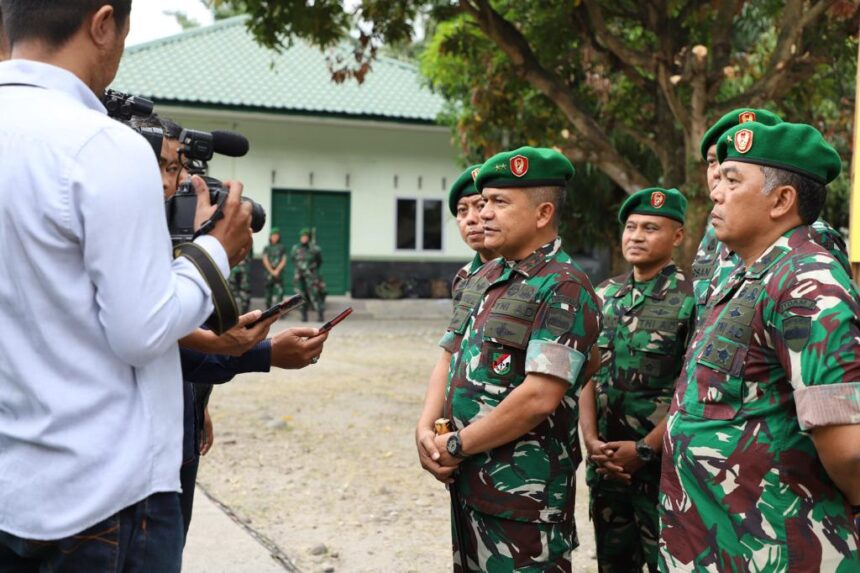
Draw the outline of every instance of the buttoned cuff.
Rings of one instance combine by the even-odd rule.
[[[448,352],[452,354],[457,350],[455,343],[456,335],[451,331],[447,331],[441,338],[438,343],[439,346]]]
[[[554,342],[541,340],[534,340],[529,342],[526,358],[525,369],[526,374],[535,373],[553,376],[565,380],[572,385],[578,377],[587,358],[578,351],[565,345]]]
[[[826,426],[852,424],[860,424],[860,382],[852,382],[827,385],[808,386],[794,391],[794,397],[799,425],[802,430],[806,431],[819,427]]]
[[[194,243],[205,249],[214,262],[215,262],[225,279],[229,277],[230,271],[229,260],[225,250],[219,240],[209,235],[202,235],[195,239]]]

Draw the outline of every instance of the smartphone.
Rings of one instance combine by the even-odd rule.
[[[264,311],[259,318],[255,321],[246,325],[247,330],[255,326],[260,322],[276,315],[283,315],[303,305],[304,302],[301,294],[296,294]]]
[[[320,327],[320,332],[326,332],[332,329],[336,325],[343,320],[353,312],[353,307],[349,307]]]

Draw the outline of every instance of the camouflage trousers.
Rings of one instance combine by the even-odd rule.
[[[251,296],[250,278],[248,271],[235,269],[231,272],[230,279],[230,286],[236,301],[237,306],[242,314],[246,313],[250,310]]]
[[[591,487],[590,516],[594,526],[599,573],[640,573],[646,564],[650,573],[656,573],[657,567],[659,535],[658,490],[655,485],[646,489],[621,489],[598,487]]]
[[[309,309],[316,310],[320,321],[324,320],[325,300],[322,294],[322,290],[317,284],[319,280],[309,281],[300,277],[294,278],[295,292],[302,295],[305,301],[305,305],[302,309],[303,316],[306,317]]]
[[[572,550],[578,546],[574,521],[562,523],[538,523],[515,521],[478,512],[462,502],[458,511],[452,510],[453,572],[458,573],[570,573],[572,566],[570,558]],[[459,547],[458,528],[462,531],[465,548]]]
[[[277,278],[272,276],[271,274],[267,274],[265,284],[265,297],[266,301],[265,305],[267,309],[276,302],[280,302],[284,296],[284,288],[280,277]]]

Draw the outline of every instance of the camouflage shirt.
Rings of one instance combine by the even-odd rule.
[[[453,279],[451,288],[452,292],[452,299],[455,307],[459,301],[462,294],[462,289],[467,279],[479,270],[484,264],[481,259],[480,255],[476,253],[473,259],[468,263],[458,270]]]
[[[709,222],[694,259],[692,267],[693,273],[693,288],[696,299],[696,325],[704,318],[706,304],[712,293],[726,283],[732,273],[740,264],[740,258],[716,238],[714,227]],[[824,248],[838,261],[850,277],[852,273],[846,245],[843,236],[820,217],[809,228],[811,239]]]
[[[310,244],[306,245],[299,243],[292,246],[290,253],[290,257],[295,269],[295,280],[308,279],[315,277],[322,262],[321,250],[315,245]]]
[[[691,284],[673,263],[669,263],[655,278],[637,283],[632,272],[605,281],[595,290],[602,303],[603,325],[598,341],[601,352],[601,369],[594,375],[597,406],[598,435],[602,441],[638,441],[654,429],[667,414],[677,376],[680,372],[694,307]],[[655,493],[659,478],[659,461],[655,460],[634,474],[634,482],[647,482]],[[587,484],[605,489],[627,489],[625,485],[615,481],[598,479],[593,463],[588,465]]]
[[[281,243],[279,242],[273,245],[270,242],[263,250],[263,255],[269,262],[270,265],[274,270],[286,256],[286,247]]]
[[[459,430],[491,412],[532,373],[549,375],[566,381],[570,386],[562,401],[552,414],[532,430],[511,443],[466,458],[459,467],[455,486],[465,502],[480,512],[508,519],[532,522],[552,522],[573,521],[575,470],[581,460],[577,430],[578,417],[577,398],[583,383],[582,369],[599,332],[599,309],[589,279],[562,249],[558,238],[517,263],[498,259],[485,265],[467,281],[441,346],[452,353],[444,412]]]
[[[690,344],[672,403],[664,445],[660,492],[661,514],[661,569],[665,571],[721,571],[790,572],[859,570],[858,541],[846,499],[829,478],[807,431],[821,426],[860,423],[860,308],[852,281],[831,254],[811,240],[809,228],[802,225],[786,233],[747,270],[739,268],[708,302],[706,316]]]

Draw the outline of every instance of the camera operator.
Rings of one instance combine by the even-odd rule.
[[[181,378],[177,340],[200,325],[212,311],[211,290],[198,268],[183,256],[173,261],[162,204],[157,195],[157,173],[150,146],[140,137],[107,116],[99,98],[116,73],[129,25],[130,0],[0,0],[4,25],[14,60],[0,63],[0,107],[4,112],[0,133],[0,318],[4,330],[0,345],[0,562],[7,570],[116,571],[131,569],[165,572],[179,571],[182,542],[178,471],[181,452]],[[240,205],[241,183],[228,183],[229,197],[223,207],[223,217],[209,234],[195,241],[226,278],[230,262],[241,261],[250,245],[250,206]],[[205,183],[196,177],[198,226],[214,213]]]
[[[251,328],[244,326],[257,320],[262,312],[254,311],[241,316],[236,326],[219,336],[208,330],[200,329],[180,340],[180,351],[184,383],[184,426],[183,459],[180,475],[182,490],[180,496],[185,536],[190,525],[199,459],[211,446],[213,439],[211,423],[206,408],[213,384],[227,383],[237,374],[251,372],[268,372],[272,366],[287,369],[302,368],[318,360],[328,335],[314,328],[293,328],[280,333],[271,339],[266,339],[269,328],[279,317],[275,316]],[[129,123],[136,129],[156,128],[161,130],[163,137],[158,162],[161,173],[164,198],[168,199],[176,193],[179,184],[186,176],[179,153],[181,126],[171,120],[153,115],[146,117],[133,117]]]

